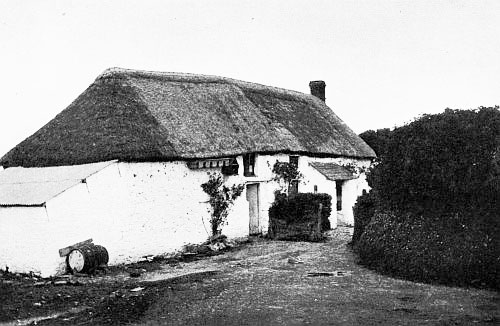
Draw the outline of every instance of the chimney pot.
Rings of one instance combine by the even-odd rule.
[[[317,81],[311,81],[309,84],[311,95],[315,96],[322,100],[323,101],[325,101],[325,89],[326,85],[324,81],[319,80]]]

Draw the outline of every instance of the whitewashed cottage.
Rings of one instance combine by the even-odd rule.
[[[375,156],[374,151],[324,104],[324,82],[310,82],[313,95],[220,77],[187,74],[138,71],[114,68],[106,71],[70,105],[52,120],[1,158],[0,163],[5,169],[0,172],[0,268],[16,272],[33,272],[46,276],[64,272],[65,260],[59,256],[58,249],[90,238],[107,248],[111,264],[133,262],[144,256],[174,252],[187,243],[200,243],[207,239],[210,228],[207,196],[199,186],[208,180],[208,172],[221,172],[227,184],[245,184],[244,193],[235,202],[223,231],[229,238],[267,232],[269,207],[279,186],[273,179],[272,166],[277,160],[294,162],[305,177],[296,186],[300,192],[328,192],[334,200],[331,224],[334,228],[339,223],[353,224],[352,207],[358,195],[368,187],[361,169],[368,167]]]

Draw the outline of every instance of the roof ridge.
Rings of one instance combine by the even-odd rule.
[[[107,69],[96,78],[96,82],[100,80],[117,76],[131,77],[162,78],[171,81],[202,83],[224,83],[234,85],[251,91],[262,92],[273,92],[281,95],[297,97],[305,101],[318,102],[324,103],[313,95],[293,90],[251,82],[241,80],[233,78],[214,75],[197,74],[191,73],[167,72],[144,70],[123,68],[119,67],[112,67]]]

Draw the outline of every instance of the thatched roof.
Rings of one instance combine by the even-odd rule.
[[[42,166],[79,164],[117,159],[127,161],[170,160],[230,156],[248,152],[267,153],[284,152],[322,156],[375,157],[373,150],[360,138],[321,101],[312,95],[220,77],[188,74],[151,72],[113,68],[104,72],[73,103],[37,132],[22,142],[0,159],[0,164],[6,166]]]

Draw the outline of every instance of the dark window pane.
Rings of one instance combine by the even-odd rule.
[[[234,158],[233,158],[226,162],[225,161],[224,167],[223,165],[221,169],[223,175],[238,175],[238,171],[239,167],[237,160]]]
[[[244,154],[243,156],[244,172],[244,176],[255,176],[254,169],[255,159],[255,155],[254,153],[250,153],[248,154]]]

